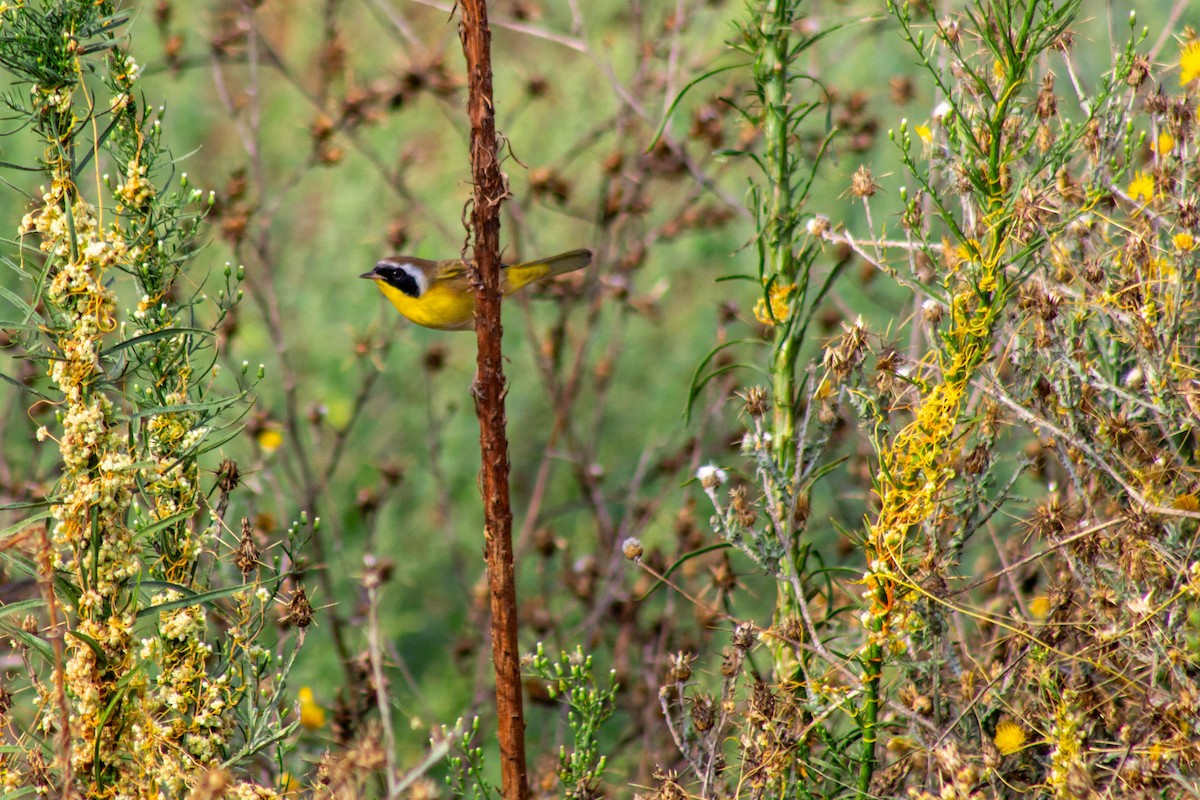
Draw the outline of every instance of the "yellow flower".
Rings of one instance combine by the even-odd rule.
[[[1175,234],[1172,238],[1172,243],[1176,249],[1183,252],[1187,252],[1196,248],[1196,239],[1192,233],[1185,231]]]
[[[1148,202],[1153,199],[1156,188],[1154,178],[1143,171],[1137,171],[1133,179],[1128,186],[1127,191],[1130,197],[1136,201],[1141,200]]]
[[[1200,511],[1200,501],[1195,494],[1184,494],[1178,496],[1173,500],[1172,505],[1175,509],[1194,512]]]
[[[1002,755],[1009,755],[1018,751],[1025,745],[1027,738],[1027,732],[1018,724],[1008,720],[997,723],[994,739],[994,743]]]
[[[915,125],[915,131],[925,146],[932,144],[933,136],[931,128],[925,125]]]
[[[1193,41],[1184,45],[1180,58],[1180,82],[1182,86],[1186,86],[1200,76],[1200,41]]]
[[[1156,140],[1151,146],[1152,150],[1161,156],[1168,154],[1174,149],[1175,142],[1174,137],[1169,134],[1164,132],[1159,135]]]
[[[298,794],[302,791],[303,787],[301,783],[296,777],[285,771],[280,776],[279,780],[281,793],[287,795],[293,795]]]
[[[768,313],[766,298],[759,298],[754,309],[754,315],[759,322],[765,325],[773,325],[785,322],[789,318],[791,297],[796,290],[796,284],[782,285],[777,283],[770,289],[770,309]]]
[[[326,710],[316,702],[312,688],[305,686],[299,689],[297,697],[300,705],[300,722],[303,727],[312,730],[322,728],[326,722]]]
[[[283,442],[283,436],[281,432],[274,428],[264,428],[256,437],[258,445],[267,453],[272,453],[280,447]]]

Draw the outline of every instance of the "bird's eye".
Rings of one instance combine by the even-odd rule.
[[[407,295],[414,298],[419,297],[421,293],[421,283],[413,267],[409,265],[386,262],[381,262],[377,267],[376,271],[382,276],[385,282]]]

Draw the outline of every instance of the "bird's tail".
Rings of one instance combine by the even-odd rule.
[[[506,268],[513,290],[532,282],[582,269],[591,263],[593,256],[592,250],[579,249],[542,259],[511,265]]]

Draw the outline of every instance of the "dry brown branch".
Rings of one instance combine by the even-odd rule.
[[[528,796],[514,564],[505,411],[505,378],[503,370],[499,244],[500,206],[507,194],[506,180],[500,170],[494,112],[489,28],[485,0],[464,0],[460,31],[468,72],[468,109],[473,190],[471,224],[474,234],[474,278],[476,294],[477,370],[472,392],[480,427],[481,459],[481,486],[485,518],[485,544],[491,611],[491,634],[496,677],[497,728],[501,754],[502,792],[507,800],[521,800]]]

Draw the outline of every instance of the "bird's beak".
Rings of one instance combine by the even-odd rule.
[[[380,276],[374,270],[361,274],[357,277],[364,279],[378,280]]]

